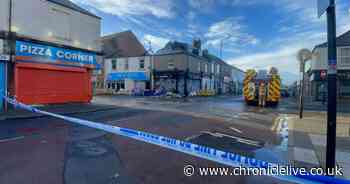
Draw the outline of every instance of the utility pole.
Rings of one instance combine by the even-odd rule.
[[[328,47],[328,100],[327,123],[327,140],[326,163],[326,168],[328,169],[335,168],[336,162],[336,128],[337,106],[337,59],[336,36],[336,23],[335,4],[335,0],[330,0],[330,4],[327,11]]]

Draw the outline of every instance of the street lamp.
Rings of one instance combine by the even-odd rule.
[[[302,49],[298,52],[297,57],[297,58],[300,63],[300,71],[301,75],[300,86],[299,103],[299,116],[301,120],[303,118],[304,100],[304,92],[305,74],[305,62],[311,59],[312,55],[311,51],[307,49]]]

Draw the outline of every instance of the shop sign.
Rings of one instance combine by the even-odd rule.
[[[110,81],[115,81],[129,79],[134,80],[145,81],[149,79],[145,72],[117,72],[115,73],[110,73],[108,76],[107,80]]]
[[[81,51],[66,49],[50,46],[21,41],[16,41],[16,59],[19,55],[20,60],[24,59],[25,60],[29,59],[29,60],[33,59],[35,61],[37,60],[47,62],[54,62],[65,64],[71,64],[75,65],[84,66],[88,65],[94,67],[97,65],[96,58],[96,54]]]

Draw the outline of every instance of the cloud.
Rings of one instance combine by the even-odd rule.
[[[214,0],[190,0],[188,1],[190,6],[191,7],[199,11],[207,13],[212,12],[212,11],[215,6],[216,1]]]
[[[243,18],[241,17],[229,17],[222,21],[217,22],[213,24],[209,27],[208,32],[204,35],[207,40],[206,44],[210,45],[214,47],[218,47],[223,43],[225,44],[223,48],[227,51],[239,52],[240,48],[241,48],[248,45],[255,45],[259,43],[259,39],[245,31],[246,29],[244,25],[242,23]]]
[[[89,6],[90,7],[95,8],[105,13],[111,14],[119,16],[138,15],[152,15],[159,18],[171,18],[175,17],[174,6],[173,1],[169,0],[113,0],[73,0],[74,2]]]
[[[143,40],[147,42],[151,42],[153,52],[154,51],[156,51],[164,47],[169,41],[169,40],[165,38],[152,35],[148,34],[144,35],[144,36]]]
[[[289,66],[297,65],[296,56],[297,51],[300,49],[299,46],[295,46],[297,47],[289,48],[283,48],[275,51],[258,53],[254,54],[231,59],[228,62],[244,69],[254,68],[255,69],[265,69],[271,66],[275,66],[278,67],[283,70],[290,70]]]

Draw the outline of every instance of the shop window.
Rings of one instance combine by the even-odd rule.
[[[112,68],[113,70],[117,70],[117,62],[114,58],[112,61]]]
[[[121,89],[123,89],[124,91],[125,87],[125,81],[123,80],[119,80],[121,81],[117,81],[117,86],[118,90]]]
[[[140,60],[139,63],[139,67],[140,69],[144,69],[145,67],[145,61],[144,60]]]
[[[111,83],[108,83],[107,86],[108,89],[111,89]]]

